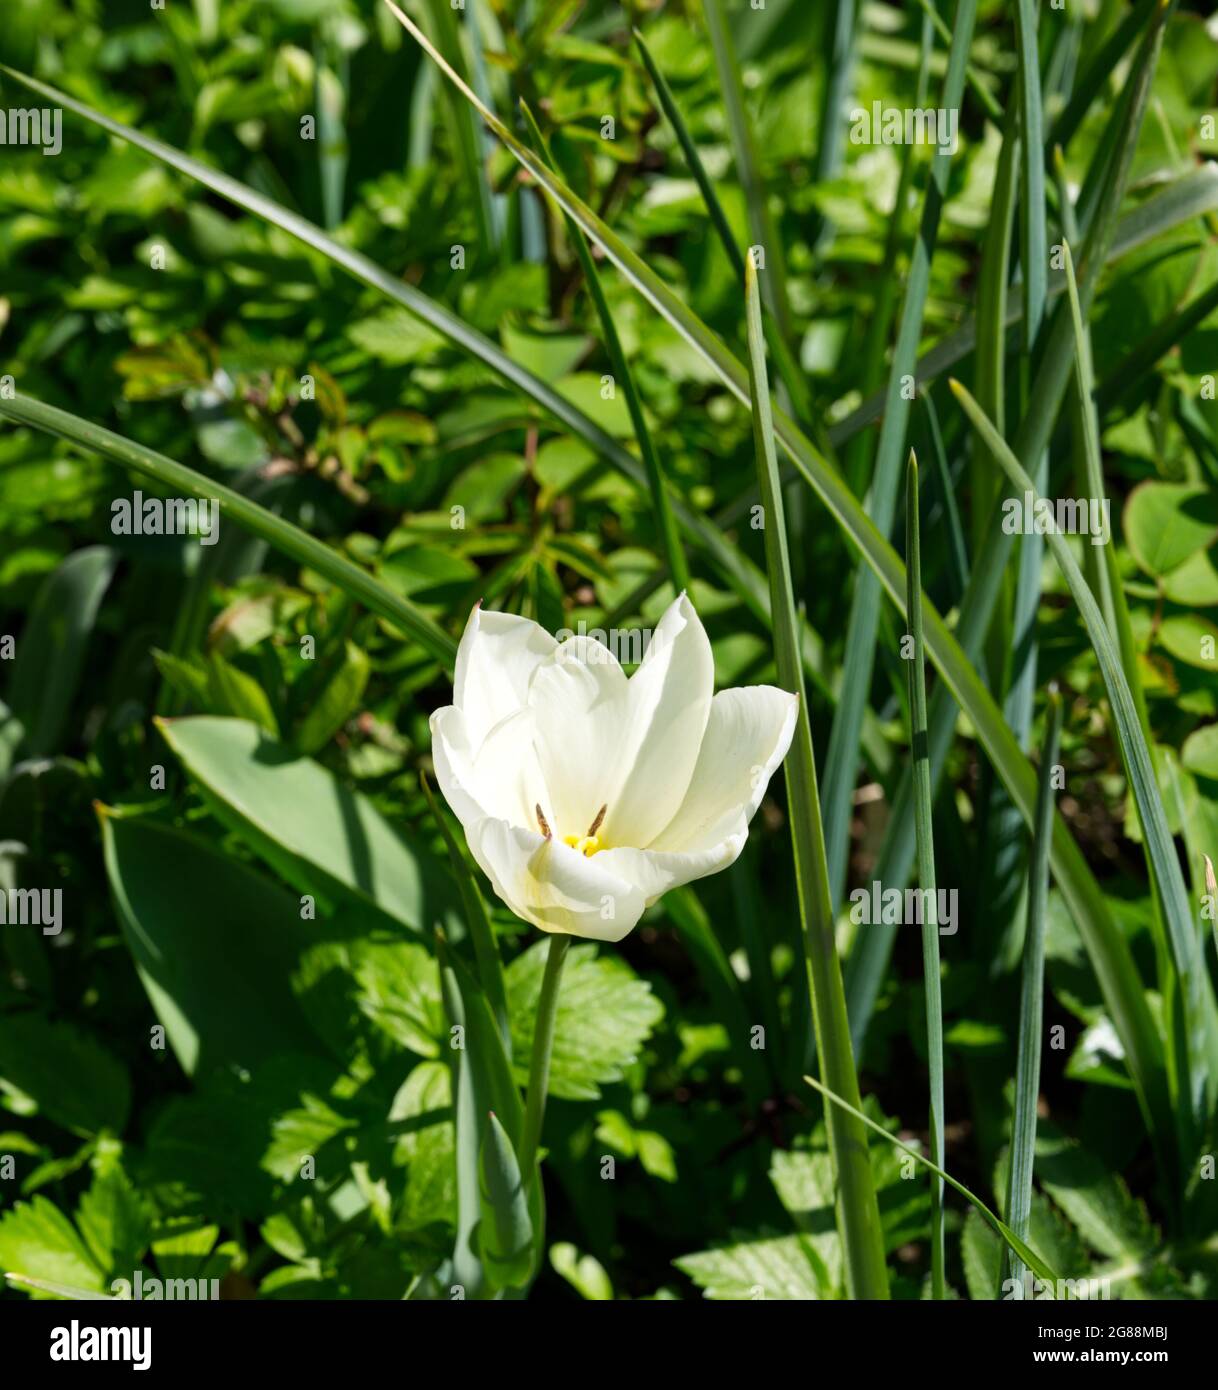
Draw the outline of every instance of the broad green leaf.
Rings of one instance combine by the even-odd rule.
[[[304,949],[320,938],[319,924],[301,920],[299,901],[246,866],[198,838],[139,819],[124,819],[105,809],[101,812],[106,870],[128,948],[177,1059],[187,1074],[202,1076],[214,1068],[229,1065],[252,1068],[287,1051],[318,1053],[321,1047],[290,989],[290,977]]]
[[[975,1301],[991,1301],[998,1287],[1003,1265],[1004,1247],[999,1237],[987,1224],[976,1209],[970,1208],[965,1219],[960,1242],[961,1256],[969,1297]]]
[[[1185,741],[1181,749],[1181,763],[1187,770],[1210,779],[1218,780],[1218,724],[1209,724],[1194,731]]]
[[[53,1021],[31,1010],[0,1014],[0,1077],[32,1098],[49,1121],[80,1134],[95,1134],[106,1129],[120,1134],[126,1125],[131,1103],[131,1087],[126,1069],[98,1039],[69,1021]]]
[[[775,1150],[771,1160],[769,1176],[781,1203],[791,1217],[800,1235],[811,1251],[810,1257],[820,1298],[842,1297],[844,1291],[844,1272],[841,1241],[837,1233],[835,1211],[836,1194],[830,1155],[823,1146],[815,1150]]]
[[[403,1229],[412,1230],[436,1223],[453,1224],[456,1213],[455,1159],[451,1077],[447,1062],[425,1060],[414,1067],[394,1098],[388,1117],[391,1126],[401,1131],[395,1143],[395,1162],[406,1164],[406,1178],[398,1220]]]
[[[820,1300],[826,1296],[819,1285],[799,1235],[746,1239],[678,1258],[673,1263],[702,1289],[704,1298],[721,1301],[797,1301]]]
[[[1157,631],[1158,642],[1179,661],[1209,672],[1218,672],[1218,624],[1197,614],[1171,614],[1164,618]]]
[[[638,1058],[639,1050],[663,1016],[663,1005],[618,955],[599,956],[593,943],[577,943],[570,948],[559,988],[555,1034],[549,1082],[549,1094],[564,1100],[598,1100],[601,1086],[623,1079],[627,1067]],[[533,1021],[540,993],[547,941],[538,941],[508,966],[506,980],[516,1074],[522,1085],[527,1079]]]
[[[1161,578],[1164,596],[1173,602],[1188,607],[1218,607],[1218,557],[1213,549],[1197,550],[1182,564]]]
[[[98,1267],[114,1278],[130,1279],[147,1250],[152,1230],[151,1214],[143,1197],[116,1163],[111,1163],[106,1170],[95,1175],[92,1185],[82,1196],[76,1215],[77,1225]]]
[[[115,552],[99,545],[78,550],[61,563],[40,587],[18,640],[7,700],[13,716],[20,721],[26,731],[21,751],[28,756],[46,756],[59,750],[101,602],[114,574],[118,558]]]
[[[95,1263],[85,1243],[69,1219],[47,1198],[37,1194],[28,1202],[18,1202],[0,1217],[0,1271],[26,1275],[32,1278],[80,1288],[99,1293],[105,1290],[104,1272]]]
[[[349,897],[372,906],[417,932],[428,932],[439,922],[455,936],[461,933],[457,891],[429,854],[384,820],[368,798],[351,790],[318,763],[265,736],[254,724],[239,720],[201,717],[162,721],[158,724],[167,742],[204,793],[216,815],[299,890],[331,898]]]
[[[1151,480],[1140,484],[1131,493],[1124,508],[1123,529],[1130,550],[1144,571],[1155,576],[1168,575],[1196,552],[1209,546],[1218,536],[1218,494],[1209,488]]]
[[[1131,1195],[1122,1177],[1049,1124],[1043,1124],[1037,1138],[1036,1173],[1043,1188],[1070,1219],[1091,1248],[1113,1259],[1136,1261],[1158,1246],[1160,1235],[1150,1221],[1143,1203]]]
[[[586,1301],[612,1301],[614,1297],[613,1286],[609,1276],[599,1261],[591,1254],[582,1254],[576,1246],[567,1242],[555,1242],[550,1246],[549,1255],[552,1268],[574,1288]]]
[[[437,1058],[446,1034],[438,968],[433,957],[421,946],[404,941],[359,943],[352,948],[358,987],[357,1001],[360,1011],[398,1043],[424,1057]]]

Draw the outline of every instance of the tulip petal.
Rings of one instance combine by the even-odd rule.
[[[601,865],[602,856],[586,857],[555,839],[489,816],[466,830],[471,853],[490,880],[497,895],[516,915],[545,931],[613,942],[620,940],[635,926],[646,905],[641,891]]]
[[[609,806],[601,835],[610,846],[646,847],[677,813],[693,777],[711,709],[714,685],[713,657],[707,635],[690,601],[683,592],[667,609],[655,631],[643,661],[628,682],[626,718],[621,742],[612,752],[609,765],[617,770],[616,785],[603,800]]]
[[[560,840],[567,835],[583,835],[613,791],[620,764],[622,745],[627,736],[629,714],[627,677],[612,652],[593,637],[575,636],[562,643],[535,671],[528,695],[529,707],[534,720],[536,754],[550,802],[544,808],[552,830]]]
[[[492,729],[476,750],[471,748],[467,722],[462,711],[452,706],[436,711],[431,718],[433,760],[442,792],[465,828],[488,816],[501,818],[521,826],[537,826],[536,806],[544,803],[547,795],[534,750],[534,719],[529,709],[518,710]]]
[[[530,620],[512,614],[483,610],[479,605],[471,613],[457,652],[454,680],[454,704],[464,714],[470,746],[477,749],[493,728],[526,705],[529,685],[537,666],[555,650],[559,643],[546,630]]]
[[[747,840],[747,823],[742,813],[737,815],[737,829],[711,848],[692,852],[659,852],[649,849],[617,848],[604,851],[595,856],[598,862],[604,861],[604,867],[634,885],[643,895],[645,906],[649,906],[669,890],[721,871],[736,861]]]
[[[760,803],[771,776],[785,756],[793,736],[798,709],[798,697],[771,686],[754,686],[720,692],[714,698],[694,773],[678,811],[647,848],[659,852],[697,853],[712,850],[737,832],[740,819],[747,826]]]

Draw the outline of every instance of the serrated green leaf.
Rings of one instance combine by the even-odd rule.
[[[68,1218],[47,1198],[37,1194],[28,1202],[18,1202],[0,1218],[0,1271],[22,1274],[38,1279],[100,1292],[105,1289],[104,1272],[98,1268],[85,1243]]]
[[[799,1235],[747,1239],[677,1258],[673,1263],[702,1289],[704,1298],[720,1301],[796,1301],[819,1300],[824,1297]]]
[[[664,1014],[662,1004],[619,956],[599,956],[593,943],[576,943],[570,948],[560,986],[548,1094],[566,1100],[599,1100],[600,1086],[623,1079],[626,1067],[636,1059],[640,1049]],[[516,1075],[522,1084],[527,1081],[527,1063],[544,968],[546,941],[536,943],[507,967],[506,978]]]

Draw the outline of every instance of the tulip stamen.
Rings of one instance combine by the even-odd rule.
[[[546,840],[552,839],[552,832],[543,813],[539,803],[535,805],[535,811],[538,823],[542,833]]]
[[[607,803],[601,807],[587,832],[587,839],[595,838],[598,831],[605,817],[607,810]]]

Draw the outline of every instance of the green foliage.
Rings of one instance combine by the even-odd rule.
[[[1205,5],[1115,0],[1081,14],[1028,3],[765,5],[411,4],[423,46],[381,0],[280,0],[149,7],[24,0],[0,26],[2,104],[62,110],[62,151],[5,143],[0,179],[0,1272],[15,1275],[0,1299],[114,1296],[119,1280],[219,1280],[223,1297],[304,1298],[840,1299],[866,1277],[899,1296],[1002,1297],[1007,1245],[1044,1278],[1107,1282],[1113,1298],[1214,1296],[1218,931],[1205,862],[1218,854],[1218,263],[1213,135],[1218,63]],[[780,684],[801,694],[799,745],[753,818],[747,851],[727,874],[661,896],[623,943],[571,945],[559,979],[546,1087],[530,1067],[550,943],[506,912],[447,809],[434,801],[429,715],[450,700],[457,643],[475,603],[562,629],[650,630],[680,587],[706,622],[718,686]],[[960,898],[952,935],[851,919],[849,889],[931,879]],[[1108,539],[1011,537],[1000,506],[1027,474],[1046,498],[1108,502]],[[957,150],[854,142],[846,112],[875,104],[957,110]],[[218,536],[117,533],[112,509],[139,489],[146,499],[217,499]],[[1048,681],[1061,690],[1061,748],[1033,766],[1049,721]],[[896,481],[910,447],[929,464],[903,515]],[[59,930],[31,917],[29,894],[59,891]],[[908,574],[891,542],[908,519],[922,546]],[[526,1118],[548,1097],[535,1168]],[[1028,837],[1042,802],[1029,910]],[[937,1220],[927,1155],[947,1196]]]

